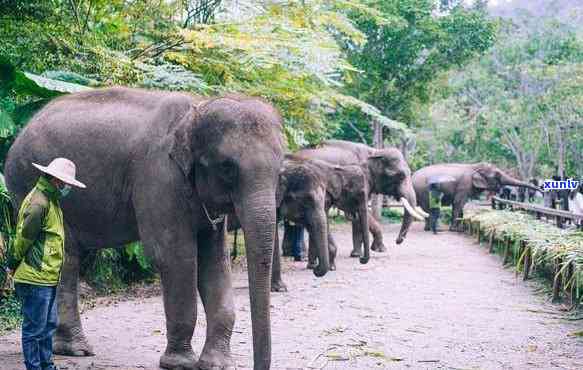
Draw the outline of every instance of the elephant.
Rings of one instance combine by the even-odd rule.
[[[430,178],[445,175],[454,179],[449,182],[444,182],[439,184],[440,189],[444,195],[442,201],[442,205],[452,205],[452,224],[449,226],[451,231],[456,229],[458,219],[462,216],[463,208],[465,204],[471,196],[476,196],[486,190],[498,191],[504,186],[524,187],[536,191],[540,191],[540,189],[526,182],[521,181],[512,177],[490,163],[483,162],[474,164],[438,164],[425,167],[415,172],[412,177],[414,187],[420,205],[425,211],[429,211],[429,198],[428,183]],[[426,220],[425,231],[429,230],[429,225]]]
[[[322,276],[323,266],[328,270],[336,270],[335,260],[337,249],[336,244],[328,231],[329,227],[327,215],[330,208],[334,206],[351,215],[360,221],[363,229],[368,229],[368,204],[367,190],[368,186],[363,169],[356,165],[340,166],[332,165],[324,161],[301,158],[291,154],[286,154],[280,173],[276,199],[278,207],[278,219],[288,220],[307,227],[310,237],[309,262],[308,267],[314,270],[315,276]],[[287,288],[281,277],[281,267],[279,243],[275,243],[272,279],[271,292],[285,292]],[[229,215],[228,224],[229,231],[234,231],[241,227],[236,215]],[[361,259],[361,263],[367,263],[370,257],[369,248],[365,248],[364,255]],[[368,234],[365,234],[365,247],[369,245]]]
[[[269,369],[271,360],[270,299],[270,277],[276,218],[276,190],[284,149],[282,120],[276,109],[262,99],[235,95],[211,98],[198,97],[185,93],[153,91],[116,87],[76,93],[55,99],[36,114],[19,135],[9,151],[5,167],[8,188],[17,207],[33,186],[38,175],[32,168],[31,162],[45,164],[55,157],[65,157],[76,163],[78,177],[88,185],[86,190],[73,192],[60,202],[65,216],[66,258],[58,291],[60,323],[56,333],[54,353],[66,355],[92,355],[93,351],[82,329],[78,309],[78,281],[80,256],[84,251],[141,240],[147,254],[153,261],[161,276],[167,333],[167,346],[159,361],[162,368],[232,368],[230,342],[235,316],[229,258],[225,245],[224,214],[235,212],[241,221],[246,243],[253,340],[254,369]],[[191,345],[197,314],[197,290],[201,297],[207,320],[206,341],[197,363]]]
[[[319,159],[337,165],[362,165],[368,184],[368,196],[373,193],[393,196],[402,202],[405,208],[405,214],[396,243],[401,244],[404,240],[414,217],[421,220],[429,215],[417,207],[416,195],[412,185],[410,168],[400,151],[394,148],[375,149],[363,144],[339,140],[329,140],[322,143],[319,147],[303,149],[294,153],[299,157],[311,159]],[[373,235],[373,241],[371,249],[380,252],[386,251],[382,238],[382,232],[379,224],[369,212],[368,215],[369,229]],[[362,256],[363,235],[367,232],[362,232],[358,221],[353,221],[353,249],[351,253],[352,258]]]
[[[310,235],[308,268],[318,269],[322,262],[322,257],[326,258],[327,250],[330,270],[336,270],[335,260],[337,247],[329,231],[327,215],[330,208],[334,206],[353,216],[363,230],[368,230],[368,184],[363,168],[357,165],[337,166],[320,160],[308,159],[293,155],[287,155],[279,178],[278,195],[278,213],[280,217],[306,227]],[[272,277],[272,290],[286,291],[285,285],[281,279],[280,262],[275,260],[280,254],[277,246],[274,255],[274,271]],[[370,259],[368,232],[364,234],[364,253],[360,260],[365,265]]]

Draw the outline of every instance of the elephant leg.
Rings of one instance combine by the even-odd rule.
[[[457,221],[456,221],[459,216],[458,206],[456,206],[455,201],[452,205],[452,215],[451,222],[449,227],[449,231],[455,231],[457,226]]]
[[[279,240],[279,231],[276,225],[274,248],[272,266],[271,291],[274,292],[287,292],[287,287],[282,279],[281,268],[281,258]]]
[[[373,236],[373,242],[371,246],[371,250],[378,252],[386,252],[386,248],[383,242],[382,228],[378,221],[373,217],[371,213],[367,213],[368,218],[369,230]]]
[[[363,239],[361,233],[360,227],[360,223],[355,219],[353,219],[352,222],[352,231],[353,245],[353,249],[351,252],[350,257],[356,258],[361,256],[362,254],[362,247]]]
[[[336,269],[335,260],[337,253],[338,248],[336,243],[330,232],[330,228],[328,226],[328,242],[330,266],[330,270],[335,271]]]
[[[57,297],[59,317],[59,323],[55,335],[53,346],[53,351],[55,354],[72,356],[93,356],[94,352],[92,347],[88,342],[83,331],[80,319],[78,304],[79,271],[80,263],[80,247],[75,236],[74,236],[67,227],[66,241],[65,243],[66,257],[62,268],[61,281],[57,291]]]
[[[227,249],[225,245],[225,232],[222,228],[217,231],[210,231],[199,234],[198,243],[198,289],[205,312],[207,321],[206,340],[197,365],[198,370],[233,368],[230,348],[230,342],[235,319],[235,315],[230,263]]]
[[[424,196],[422,193],[418,195],[418,206],[426,212],[429,212],[430,208],[429,207],[429,203],[428,199],[425,199],[428,197],[428,193],[424,193],[426,194]],[[430,218],[424,218],[424,231],[430,231]]]
[[[197,317],[196,288],[197,274],[195,242],[188,248],[192,250],[192,254],[187,257],[181,258],[164,253],[164,261],[161,266],[161,279],[163,290],[163,299],[166,318],[167,338],[166,350],[160,359],[160,367],[168,369],[182,368],[189,369],[195,369],[195,359],[191,344]],[[147,241],[144,245],[148,248],[152,247]],[[169,245],[164,249],[171,249]]]
[[[166,348],[159,362],[160,368],[171,369],[195,369],[195,358],[191,343],[197,319],[197,242],[195,238],[198,230],[192,228],[193,222],[189,213],[183,210],[185,204],[168,202],[166,206],[171,207],[175,210],[174,217],[156,217],[149,212],[150,208],[139,203],[136,206],[140,235],[146,254],[152,258],[160,273],[166,322],[167,342]],[[166,214],[167,209],[161,208],[162,215]]]
[[[458,229],[459,223],[458,219],[463,216],[463,208],[468,198],[463,194],[457,195],[452,203],[452,218],[451,223],[449,229],[451,231],[457,231]]]
[[[288,257],[292,256],[293,245],[294,237],[295,237],[294,232],[294,228],[286,222],[284,222],[284,234],[282,246],[283,251],[282,255]]]

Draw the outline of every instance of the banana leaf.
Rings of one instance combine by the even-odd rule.
[[[30,95],[45,98],[53,98],[63,94],[77,92],[91,89],[90,87],[45,77],[38,75],[22,71],[12,64],[7,58],[0,56],[0,94],[5,95],[11,90],[21,95]]]

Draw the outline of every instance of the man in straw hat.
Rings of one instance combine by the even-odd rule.
[[[57,313],[56,288],[59,282],[64,258],[64,244],[65,232],[62,212],[60,206],[60,199],[66,197],[72,186],[85,188],[84,184],[75,179],[76,168],[73,162],[64,158],[56,158],[46,167],[33,163],[42,173],[35,186],[22,203],[18,216],[15,240],[9,260],[9,268],[14,271],[15,292],[22,302],[23,323],[22,328],[22,343],[25,366],[27,370],[51,370],[55,368],[52,358],[52,338],[57,326],[58,317]]]

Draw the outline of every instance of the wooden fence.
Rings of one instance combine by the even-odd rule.
[[[522,210],[534,215],[539,221],[543,216],[549,220],[554,220],[557,227],[562,228],[564,227],[566,220],[569,220],[580,229],[583,230],[583,215],[578,215],[571,212],[549,208],[531,204],[508,200],[497,197],[491,197],[492,209],[503,209],[507,207],[512,210],[517,209]]]

